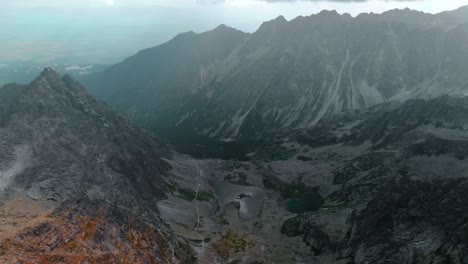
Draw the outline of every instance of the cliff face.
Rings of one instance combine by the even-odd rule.
[[[413,98],[432,98],[446,94],[467,94],[465,69],[468,65],[467,48],[468,35],[467,20],[460,14],[467,14],[466,7],[455,11],[434,15],[407,10],[396,10],[380,14],[365,14],[354,17],[327,11],[307,17],[299,17],[288,22],[282,17],[265,23],[255,32],[249,35],[224,27],[202,34],[184,34],[165,44],[142,52],[103,72],[93,75],[86,81],[93,93],[119,111],[130,113],[141,125],[174,139],[186,136],[199,136],[227,141],[257,137],[273,129],[310,127],[325,117],[348,110],[361,109],[392,100],[404,101]]]
[[[327,162],[334,165],[330,177],[335,190],[328,194],[323,207],[315,212],[307,212],[287,220],[281,229],[284,233],[292,237],[301,236],[317,256],[339,255],[342,259],[351,259],[357,263],[405,263],[409,262],[424,263],[465,263],[468,252],[466,240],[468,217],[465,209],[468,201],[463,195],[468,189],[466,169],[468,129],[467,125],[468,99],[447,96],[430,100],[410,100],[401,105],[380,105],[363,113],[346,115],[321,122],[312,130],[299,132],[286,136],[294,143],[314,149],[300,154],[303,162],[320,164],[321,156],[328,155]]]
[[[193,160],[188,157],[178,156],[171,160],[172,172],[172,192],[167,200],[159,202],[161,216],[180,236],[191,238],[200,255],[200,260],[225,263],[245,260],[270,263],[425,263],[465,263],[468,255],[467,241],[468,227],[468,201],[465,194],[468,190],[467,160],[468,154],[468,97],[444,96],[428,100],[412,99],[402,103],[386,103],[361,111],[351,111],[323,119],[310,129],[288,129],[272,132],[244,153],[245,162],[230,160]]]
[[[155,263],[191,262],[190,251],[182,241],[178,241],[159,219],[155,203],[165,196],[165,186],[161,176],[171,168],[162,158],[171,156],[172,150],[166,143],[149,135],[126,119],[112,113],[108,108],[91,97],[82,86],[67,76],[62,77],[47,67],[37,79],[27,85],[13,85],[0,88],[0,170],[0,191],[2,204],[0,251],[0,258],[9,261],[29,261],[37,259],[45,263],[56,260],[62,263],[106,260],[110,263],[146,263],[147,259],[153,259]],[[37,204],[34,213],[29,212],[29,203]],[[16,212],[10,215],[6,210],[13,207]],[[11,229],[11,223],[18,223],[15,228]],[[6,206],[13,203],[19,206]]]

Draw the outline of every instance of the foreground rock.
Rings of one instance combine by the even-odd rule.
[[[91,97],[82,86],[68,76],[62,77],[47,67],[38,78],[28,85],[11,85],[0,89],[0,189],[2,210],[19,195],[32,202],[37,201],[40,205],[36,215],[21,213],[21,207],[30,203],[20,203],[18,221],[5,219],[0,227],[0,260],[26,262],[36,258],[45,263],[56,261],[60,263],[101,261],[105,259],[109,263],[146,263],[150,260],[160,263],[192,263],[191,251],[183,241],[177,239],[158,217],[156,202],[165,196],[165,186],[161,176],[171,168],[161,158],[171,156],[170,147],[164,142],[150,136],[127,120],[112,113],[108,108]],[[11,228],[11,222],[17,222],[18,226]]]

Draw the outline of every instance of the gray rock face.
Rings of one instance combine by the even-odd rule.
[[[168,199],[159,203],[162,217],[182,236],[191,238],[202,262],[241,263],[372,263],[467,263],[468,221],[466,192],[467,188],[468,97],[453,97],[445,96],[429,100],[412,99],[402,103],[386,103],[361,111],[353,111],[323,119],[310,129],[288,129],[272,132],[248,154],[250,161],[243,162],[230,160],[195,160],[187,156],[176,156],[170,162],[174,169],[170,178],[174,187]],[[255,196],[253,190],[261,190],[266,194],[259,201],[261,209],[249,218],[245,217],[245,203]],[[246,247],[238,248],[231,244],[234,232]]]
[[[96,211],[119,207],[121,212],[141,216],[154,228],[159,228],[164,235],[161,239],[167,240],[164,252],[178,250],[171,261],[184,263],[191,262],[191,255],[184,243],[176,239],[158,217],[155,203],[165,196],[165,186],[161,176],[171,168],[162,158],[171,156],[172,150],[167,143],[152,137],[123,117],[115,115],[111,110],[91,97],[82,86],[68,76],[61,77],[50,68],[46,68],[39,77],[28,85],[10,85],[0,89],[0,191],[2,202],[16,199],[17,195],[24,195],[34,200],[59,205],[65,202],[80,199],[90,200]],[[106,221],[115,221],[120,224],[120,219],[106,218]],[[77,205],[77,211],[86,211]],[[0,257],[6,252],[2,247]],[[78,213],[70,212],[77,217]]]
[[[307,17],[299,17],[288,22],[282,17],[265,23],[254,33],[250,35],[225,27],[198,35],[191,33],[184,34],[163,45],[144,51],[105,71],[92,76],[85,82],[95,94],[119,111],[131,113],[139,123],[164,135],[175,138],[196,135],[225,141],[257,137],[272,129],[310,127],[325,117],[351,109],[361,109],[392,100],[404,101],[411,98],[432,98],[446,94],[467,94],[467,78],[464,72],[468,65],[468,28],[466,23],[468,15],[466,7],[455,11],[433,15],[407,10],[394,10],[380,15],[365,14],[354,17],[326,11]]]
[[[350,118],[324,120],[317,125],[337,138],[332,162],[339,165],[333,171],[333,185],[338,188],[328,196],[323,207],[319,211],[302,214],[292,218],[284,223],[282,231],[289,236],[302,236],[304,240],[318,256],[329,256],[330,254],[359,263],[464,263],[468,260],[467,235],[468,214],[464,209],[468,204],[465,194],[468,190],[468,180],[466,172],[466,163],[468,98],[456,98],[447,96],[426,101],[422,100],[411,100],[400,106],[380,106]],[[302,133],[310,135],[309,140],[313,143],[314,130]],[[350,148],[354,150],[350,156],[342,156]],[[316,149],[333,149],[332,145]],[[289,138],[301,138],[290,134]],[[336,219],[346,219],[341,222]]]
[[[428,100],[412,99],[402,103],[384,103],[360,112],[356,110],[323,118],[310,128],[273,131],[249,156],[254,162],[199,160],[174,155],[166,143],[150,136],[93,99],[80,85],[67,76],[62,78],[48,68],[41,76],[29,85],[10,85],[0,89],[0,131],[0,192],[8,197],[23,193],[34,201],[48,200],[60,204],[53,213],[42,219],[45,223],[27,230],[0,246],[0,258],[14,259],[23,254],[17,250],[26,244],[31,257],[42,253],[32,241],[50,240],[52,246],[59,249],[71,237],[81,240],[81,232],[88,234],[88,224],[78,229],[79,224],[99,220],[99,230],[87,242],[96,245],[126,241],[127,235],[101,237],[116,228],[136,239],[138,245],[152,239],[144,254],[151,256],[162,237],[169,246],[162,254],[167,262],[194,263],[189,246],[175,237],[168,227],[161,222],[159,213],[181,237],[192,239],[200,261],[268,261],[287,264],[294,260],[309,263],[467,263],[468,222],[466,193],[468,189],[467,164],[468,150],[468,97],[444,96]],[[238,207],[231,205],[220,211],[216,183],[225,180],[244,190],[237,197]],[[261,208],[249,219],[242,218],[243,203],[254,196],[250,189],[262,190]],[[312,208],[302,207],[299,214],[293,213],[287,202],[292,200],[318,203]],[[126,242],[132,256],[141,258],[140,251]],[[172,185],[168,187],[168,200],[162,201],[166,181]],[[149,237],[141,236],[148,227],[153,231]],[[68,251],[59,251],[62,255],[70,257]],[[86,252],[96,253],[90,245]]]
[[[96,194],[108,198],[124,199],[135,196],[154,199],[164,196],[160,175],[169,167],[161,160],[161,156],[170,156],[170,148],[164,142],[153,139],[140,129],[134,126],[127,120],[112,113],[108,108],[91,97],[83,87],[66,75],[63,79],[50,69],[45,69],[41,76],[28,85],[17,87],[6,87],[0,90],[3,104],[1,115],[0,141],[2,146],[2,171],[7,171],[12,164],[21,163],[17,165],[21,171],[11,179],[10,185],[1,187],[7,189],[24,188],[28,190],[38,189],[45,197],[61,200],[93,190]],[[122,192],[128,194],[127,198]]]

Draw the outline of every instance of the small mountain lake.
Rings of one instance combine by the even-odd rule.
[[[288,199],[285,202],[287,210],[292,213],[298,214],[311,211],[316,211],[321,208],[324,202],[324,200],[322,196],[317,192],[305,192],[301,197]]]
[[[240,207],[239,210],[239,214],[242,219],[250,219],[254,218],[258,216],[260,212],[265,199],[266,199],[266,195],[265,191],[261,188],[252,186],[247,186],[235,185],[227,182],[221,181],[217,181],[213,183],[213,188],[217,196],[220,207],[223,208],[230,203],[238,203]]]

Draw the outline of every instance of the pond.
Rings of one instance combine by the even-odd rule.
[[[227,182],[221,181],[217,181],[212,184],[219,202],[220,207],[223,208],[230,203],[238,203],[240,207],[239,208],[239,216],[243,219],[250,219],[254,218],[258,216],[262,208],[263,203],[266,198],[266,193],[262,188],[251,186],[247,186],[235,185]]]
[[[324,202],[324,200],[322,196],[317,192],[313,191],[309,192],[307,192],[303,194],[300,198],[295,198],[287,199],[285,202],[287,210],[292,213],[298,214],[311,211],[316,211],[321,208]]]

